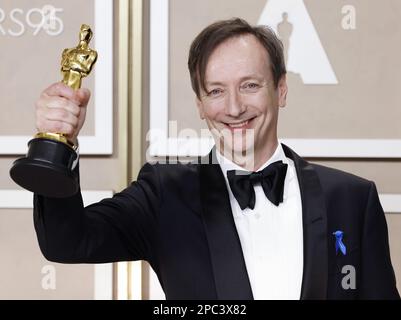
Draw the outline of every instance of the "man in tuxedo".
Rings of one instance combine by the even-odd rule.
[[[399,299],[390,258],[386,220],[374,183],[344,172],[309,163],[288,147],[278,142],[277,127],[279,108],[285,106],[287,93],[286,74],[282,44],[269,28],[252,26],[240,19],[232,19],[211,24],[197,36],[190,49],[188,64],[200,117],[206,121],[217,145],[208,156],[190,164],[144,164],[135,182],[112,198],[84,208],[80,191],[70,198],[55,199],[34,195],[34,221],[41,250],[48,260],[63,263],[100,263],[130,260],[147,260],[156,273],[168,299]],[[75,143],[84,120],[89,93],[85,88],[76,92],[58,82],[45,90],[37,103],[37,127],[40,132],[65,132]],[[79,164],[73,169],[79,171]]]

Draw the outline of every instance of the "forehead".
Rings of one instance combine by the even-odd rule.
[[[206,68],[206,81],[224,81],[228,77],[232,79],[238,77],[245,76],[249,76],[253,74],[258,74],[266,77],[270,77],[270,61],[268,53],[265,48],[255,36],[247,34],[228,39],[222,43],[214,50],[209,59]]]

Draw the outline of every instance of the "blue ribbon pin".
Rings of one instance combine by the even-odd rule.
[[[338,254],[338,251],[339,249],[344,256],[346,255],[346,247],[342,241],[344,232],[339,230],[333,233],[336,239],[335,246],[336,250],[336,254]]]

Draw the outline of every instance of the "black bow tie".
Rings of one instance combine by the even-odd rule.
[[[242,210],[248,207],[253,210],[255,206],[255,196],[254,185],[260,182],[266,196],[271,202],[277,206],[283,201],[284,182],[287,170],[287,164],[285,164],[281,161],[278,161],[271,164],[261,171],[251,173],[246,171],[234,170],[227,171],[227,177],[232,191]]]

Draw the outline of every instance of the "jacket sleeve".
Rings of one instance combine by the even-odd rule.
[[[48,198],[34,194],[34,223],[40,248],[45,258],[51,261],[63,263],[102,263],[132,260],[147,260],[151,259],[153,237],[161,199],[158,174],[154,165],[146,164],[140,171],[137,181],[121,192],[116,194],[112,198],[103,200],[84,208],[82,199],[81,192],[69,198],[61,199]],[[75,170],[79,172],[78,166]]]
[[[375,184],[372,182],[369,193],[367,205],[365,212],[362,239],[362,261],[361,278],[360,299],[399,299],[400,297],[396,287],[396,283],[395,276],[391,262],[388,237],[388,231],[384,212],[380,202]]]

